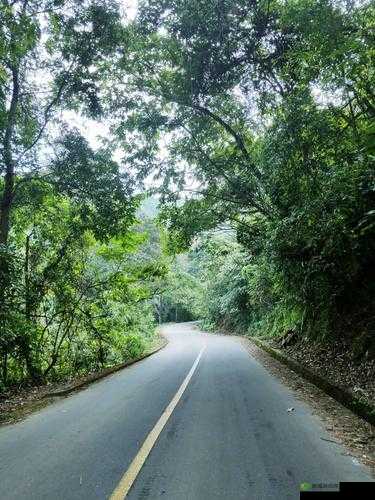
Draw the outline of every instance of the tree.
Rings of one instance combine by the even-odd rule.
[[[117,3],[110,1],[43,0],[39,1],[18,0],[11,2],[5,0],[0,3],[0,141],[1,145],[0,216],[0,346],[4,384],[11,371],[11,378],[21,380],[27,376],[37,382],[52,373],[80,328],[83,324],[98,332],[93,314],[84,307],[94,289],[99,289],[96,306],[105,308],[108,304],[104,299],[106,283],[89,279],[89,272],[92,267],[89,256],[96,244],[106,244],[115,237],[130,238],[129,231],[134,222],[139,197],[133,195],[133,185],[130,178],[113,159],[113,152],[108,145],[93,151],[82,137],[64,121],[64,110],[72,110],[86,116],[98,118],[104,114],[101,90],[117,56],[124,29]]]
[[[95,117],[100,111],[98,75],[103,73],[108,56],[115,50],[120,28],[119,15],[113,2],[101,2],[89,1],[84,3],[75,1],[48,0],[33,2],[22,0],[11,2],[4,0],[1,4],[1,90],[1,136],[3,167],[3,187],[0,206],[0,244],[7,244],[11,225],[11,212],[17,196],[19,182],[24,182],[25,174],[30,178],[42,173],[42,166],[37,149],[58,109],[80,107]]]
[[[347,305],[352,289],[365,281],[360,300],[367,304],[372,292],[369,270],[373,267],[373,155],[369,141],[373,133],[374,111],[373,74],[370,70],[373,41],[370,26],[374,18],[374,7],[370,4],[359,5],[352,9],[331,0],[282,2],[274,1],[255,2],[227,1],[158,2],[150,0],[141,3],[139,15],[132,32],[133,57],[120,60],[119,68],[126,76],[121,83],[128,91],[126,101],[132,106],[125,111],[119,109],[118,137],[129,151],[133,168],[142,173],[156,171],[165,198],[164,221],[175,237],[176,248],[187,248],[200,232],[229,222],[236,230],[237,236],[261,270],[271,269],[277,293],[271,293],[276,310],[290,308],[297,329],[307,328],[316,334],[331,331]],[[160,152],[162,136],[167,137]]]

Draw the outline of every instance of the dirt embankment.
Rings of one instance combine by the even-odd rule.
[[[270,345],[281,350],[284,354],[310,369],[318,375],[326,379],[333,384],[343,388],[348,391],[367,400],[369,404],[375,406],[375,358],[367,350],[363,353],[353,349],[353,345],[343,341],[338,341],[327,343],[317,343],[305,339],[301,339],[284,347],[280,346],[280,342],[271,342]]]

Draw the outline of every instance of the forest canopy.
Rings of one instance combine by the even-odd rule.
[[[155,169],[161,178],[164,205],[162,215],[176,250],[186,250],[200,234],[228,224],[234,231],[241,249],[227,252],[227,264],[234,278],[227,284],[225,275],[215,297],[220,301],[236,281],[247,326],[263,324],[276,333],[292,329],[302,334],[317,337],[348,332],[372,331],[374,314],[375,147],[374,54],[374,6],[372,2],[343,2],[330,0],[258,1],[151,1],[141,1],[133,36],[136,41],[134,52],[120,63],[138,100],[117,132],[132,153],[129,159],[136,170]],[[243,316],[235,309],[234,323],[243,322]],[[123,130],[129,130],[138,137],[136,142]],[[160,151],[160,137],[168,137]],[[248,295],[239,292],[244,285]]]

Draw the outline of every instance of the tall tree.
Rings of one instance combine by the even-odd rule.
[[[125,235],[134,222],[137,198],[133,196],[129,177],[112,158],[112,151],[107,147],[94,152],[79,134],[71,128],[64,115],[64,110],[72,110],[92,118],[98,118],[103,114],[101,87],[110,71],[111,62],[119,55],[119,41],[123,39],[123,26],[117,2],[113,1],[43,0],[31,2],[27,0],[5,1],[0,1],[0,142],[1,146],[0,179],[0,344],[5,367],[9,356],[19,355],[25,362],[29,376],[37,380],[44,369],[38,360],[42,346],[37,347],[40,330],[40,317],[49,317],[47,329],[61,329],[66,333],[56,336],[56,349],[74,325],[73,316],[78,313],[73,304],[79,302],[70,289],[64,294],[61,280],[75,278],[69,271],[69,266],[75,266],[77,256],[85,246],[84,242],[89,231],[98,241],[106,241],[119,234]],[[47,220],[50,216],[55,222],[55,233]],[[57,360],[53,353],[49,371]],[[61,210],[61,219],[58,224],[56,210]],[[74,303],[66,307],[69,295]],[[60,317],[60,327],[55,325]]]
[[[167,205],[163,217],[180,247],[187,247],[199,232],[229,221],[236,229],[238,238],[253,256],[267,262],[283,296],[290,299],[289,307],[298,310],[300,325],[308,318],[315,331],[325,331],[333,324],[332,315],[345,308],[352,286],[366,279],[365,295],[371,295],[371,278],[365,278],[373,265],[374,195],[373,173],[374,161],[372,145],[374,117],[373,31],[374,5],[366,2],[353,6],[331,0],[314,0],[244,2],[240,0],[193,0],[185,2],[146,0],[140,4],[139,15],[132,32],[133,55],[119,61],[121,84],[129,90],[123,102],[132,104],[124,112],[119,105],[117,111],[121,124],[116,131],[130,153],[129,159],[138,173],[157,172]]]
[[[17,198],[18,184],[43,173],[44,162],[39,147],[42,141],[46,141],[46,132],[52,133],[50,125],[55,121],[59,110],[73,108],[82,110],[96,117],[100,112],[99,83],[109,56],[113,56],[116,51],[121,25],[116,2],[108,1],[43,0],[39,1],[18,0],[14,1],[2,0],[0,4],[0,80],[1,84],[0,95],[0,136],[2,159],[2,189],[0,203],[0,244],[8,244],[12,209]]]

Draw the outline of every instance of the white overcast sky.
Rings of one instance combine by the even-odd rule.
[[[137,11],[138,0],[122,0],[121,3],[123,4],[126,15],[126,17],[130,20],[134,19]]]

